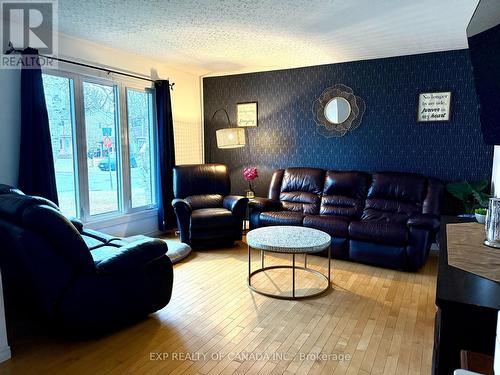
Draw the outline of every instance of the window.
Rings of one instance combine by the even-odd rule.
[[[56,182],[60,207],[63,213],[72,216],[77,216],[77,204],[75,164],[76,161],[74,151],[74,124],[73,80],[69,78],[49,75],[44,75],[43,80],[47,110],[48,110],[49,121],[56,178]]]
[[[118,187],[119,175],[119,156],[117,138],[117,129],[118,125],[116,91],[114,86],[100,84],[83,81],[83,95],[87,156],[87,167],[90,215],[119,211]]]
[[[154,150],[152,137],[153,111],[152,92],[139,91],[131,89],[127,89],[127,103],[128,129],[129,151],[130,155],[129,162],[131,179],[132,207],[137,207],[151,205],[154,201],[154,193],[153,154]]]
[[[112,80],[67,72],[52,72],[43,75],[43,80],[49,119],[58,194],[62,212],[89,221],[100,218],[143,210],[156,207],[155,190],[155,144],[153,96],[150,88],[142,86],[142,82]]]

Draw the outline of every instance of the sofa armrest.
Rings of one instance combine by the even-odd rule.
[[[428,230],[434,232],[438,232],[440,225],[440,216],[433,214],[415,214],[408,219],[407,224],[410,227],[418,228]]]
[[[66,217],[73,225],[77,230],[79,233],[83,233],[83,224],[80,220],[75,217],[71,216],[66,216]]]
[[[253,198],[249,203],[249,207],[253,210],[255,210],[263,212],[275,210],[282,210],[283,208],[282,203],[279,201],[273,200],[266,198]]]
[[[105,233],[94,230],[88,228],[84,228],[81,232],[82,235],[90,237],[100,241],[104,243],[109,243],[110,241],[117,240],[121,240],[121,238],[115,236],[109,235]]]
[[[151,262],[165,255],[168,251],[168,247],[165,241],[150,238],[129,244],[120,248],[116,255],[102,261],[97,266],[97,271],[102,274],[111,274],[130,271],[130,270],[140,268],[145,266]]]
[[[239,217],[244,217],[246,212],[246,208],[248,203],[248,198],[241,196],[234,195],[230,195],[223,198],[223,207],[229,210],[235,215]]]
[[[190,214],[192,212],[192,208],[190,204],[187,200],[183,199],[175,198],[177,199],[173,199],[172,204],[175,210],[180,210]]]
[[[181,242],[190,244],[190,219],[192,211],[192,205],[186,200],[177,198],[172,201],[172,205],[174,209],[176,215],[177,221],[177,227],[180,233]]]

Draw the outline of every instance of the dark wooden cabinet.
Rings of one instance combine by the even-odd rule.
[[[500,284],[448,265],[447,252],[446,224],[467,221],[459,218],[445,217],[442,221],[440,236],[439,262],[437,283],[436,304],[438,308],[435,321],[435,337],[433,359],[433,374],[451,375],[455,369],[460,368],[460,350],[467,350],[492,355],[494,351],[498,310],[500,310]]]
[[[479,107],[481,127],[485,143],[491,145],[500,145],[500,127],[498,121],[500,117],[500,55],[499,51],[500,43],[500,3],[496,0],[480,0],[467,28],[467,32],[470,55]]]

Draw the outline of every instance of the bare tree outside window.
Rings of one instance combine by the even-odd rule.
[[[150,92],[127,89],[127,106],[128,118],[131,177],[132,207],[137,207],[149,205],[154,203],[154,177],[152,174],[152,163],[153,159],[151,143],[152,119],[152,96]]]
[[[70,78],[44,74],[43,79],[45,98],[48,113],[56,178],[56,183],[60,207],[63,213],[73,216],[77,216],[76,189],[75,157],[73,147],[74,112],[73,97],[73,82]]]

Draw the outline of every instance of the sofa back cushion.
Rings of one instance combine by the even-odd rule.
[[[228,169],[226,165],[218,164],[201,164],[199,165],[185,165],[173,167],[173,181],[174,197],[183,199],[187,197],[198,195],[217,194],[223,196],[230,194],[230,179]]]
[[[48,244],[52,246],[54,253],[63,258],[72,268],[72,272],[78,272],[91,273],[95,272],[95,266],[89,251],[83,239],[75,226],[65,217],[60,212],[55,204],[43,198],[17,194],[0,194],[0,218],[36,233],[44,238]]]
[[[422,212],[422,207],[427,191],[427,179],[421,175],[406,173],[384,172],[386,173],[374,173],[372,176],[372,182],[369,189],[362,217],[363,220],[374,221],[383,221],[401,223],[405,223],[411,215]]]
[[[9,185],[4,184],[0,184],[0,194],[15,194],[24,195],[24,193],[18,189],[13,187]]]
[[[66,260],[54,252],[54,248],[42,235],[24,227],[15,224],[10,221],[0,217],[0,239],[3,243],[0,247],[0,265],[4,287],[4,292],[16,299],[20,298],[22,302],[27,302],[32,309],[39,307],[46,316],[53,317],[62,294],[75,277],[72,267]]]
[[[281,190],[281,186],[283,179],[285,169],[277,169],[279,170],[275,170],[272,176],[268,192],[268,198],[274,201],[279,201],[280,194]]]
[[[327,171],[325,177],[325,181],[321,200],[320,215],[329,215],[342,216],[359,219],[362,215],[366,196],[369,184],[370,178],[368,174],[361,172],[351,172]]]
[[[445,186],[442,181],[433,178],[429,178],[427,191],[425,199],[423,203],[423,209],[422,213],[427,214],[431,214],[440,215],[442,206],[443,198],[444,194]]]
[[[195,195],[184,198],[191,206],[192,210],[207,208],[218,208],[222,207],[223,203],[223,199],[222,195],[216,194],[206,194],[202,195]]]
[[[301,212],[305,214],[318,214],[319,211],[324,182],[325,170],[314,168],[289,168],[284,170],[281,185],[279,199],[282,203],[284,208],[290,211]]]

